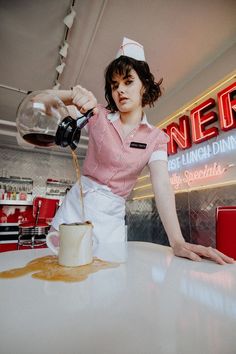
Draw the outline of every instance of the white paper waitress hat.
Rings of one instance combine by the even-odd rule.
[[[132,40],[125,37],[123,38],[123,42],[117,53],[116,58],[120,57],[122,55],[134,58],[134,59],[139,60],[145,61],[145,57],[144,50],[143,46],[137,42]]]

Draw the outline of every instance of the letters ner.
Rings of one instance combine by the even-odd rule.
[[[218,120],[217,112],[210,110],[216,106],[216,102],[212,97],[206,100],[190,111],[190,117],[184,115],[179,118],[179,123],[173,122],[166,127],[165,132],[169,135],[170,139],[168,146],[168,154],[173,155],[177,153],[178,148],[183,149],[187,149],[191,147],[192,143],[199,144],[216,136],[219,134],[219,130],[226,131],[236,128],[236,82],[235,82],[224,89],[217,94],[218,100],[219,129],[217,126],[206,127],[210,124]]]

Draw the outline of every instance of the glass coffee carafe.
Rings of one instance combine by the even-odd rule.
[[[80,139],[81,130],[88,120],[93,114],[92,110],[89,110],[84,116],[74,119],[71,117],[67,108],[60,98],[51,93],[46,93],[42,91],[37,91],[30,94],[23,100],[18,109],[16,121],[17,129],[23,139],[29,143],[37,146],[48,147],[55,145],[55,144],[63,147],[70,146],[72,150],[76,149]]]

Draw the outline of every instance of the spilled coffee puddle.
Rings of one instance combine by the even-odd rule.
[[[49,256],[41,257],[33,260],[29,262],[26,266],[19,268],[12,269],[0,272],[0,278],[10,279],[11,278],[16,278],[31,273],[33,278],[49,281],[78,282],[85,280],[90,274],[95,273],[101,270],[111,268],[116,268],[121,264],[105,261],[94,257],[92,263],[87,265],[76,267],[65,267],[58,264],[58,256]]]

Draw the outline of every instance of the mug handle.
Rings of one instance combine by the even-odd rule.
[[[46,243],[49,249],[50,248],[54,254],[58,255],[59,249],[59,247],[57,247],[52,243],[51,238],[55,236],[59,239],[59,233],[56,231],[51,231],[53,232],[49,232],[46,237]]]

